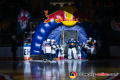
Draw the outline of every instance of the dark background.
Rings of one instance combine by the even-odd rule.
[[[25,32],[18,34],[17,33],[17,24],[18,6],[19,6],[30,13],[32,17],[33,18],[29,21],[33,22],[32,30],[35,31],[37,27],[41,22],[42,21],[46,18],[44,12],[44,10],[48,10],[50,15],[51,12],[52,13],[57,10],[61,9],[60,3],[64,3],[63,6],[70,5],[77,7],[79,9],[84,12],[88,14],[90,14],[92,10],[95,10],[93,17],[94,21],[95,19],[103,29],[107,38],[107,39],[109,46],[120,45],[120,36],[119,32],[117,33],[115,33],[112,29],[110,24],[111,20],[115,17],[117,18],[117,21],[119,21],[120,15],[120,0],[68,0],[70,1],[66,0],[0,0],[0,46],[11,46],[11,36],[13,35],[17,35],[17,38],[19,42],[19,46],[23,46],[24,38],[23,36],[25,35],[25,36],[29,35],[29,33],[30,29],[28,27]],[[102,4],[98,7],[97,5],[96,7],[97,1]],[[113,5],[109,5],[112,3],[113,3]],[[104,6],[106,5],[107,7]],[[26,32],[28,33],[25,33]]]

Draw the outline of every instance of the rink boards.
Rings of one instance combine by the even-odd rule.
[[[26,46],[22,47],[18,47],[16,54],[17,52],[17,59],[22,60],[20,59],[25,60],[30,60],[31,59],[30,56],[30,51],[31,47],[29,46]],[[11,51],[11,47],[0,47],[0,51],[1,55],[0,53],[0,59],[12,59],[12,55],[13,53]]]
[[[20,59],[29,60],[30,58],[30,48],[31,50],[30,46],[27,46],[23,47],[18,47],[17,52],[17,58]],[[0,59],[12,59],[12,56],[11,47],[0,47]],[[120,58],[120,53],[119,55],[120,51],[120,47],[118,46],[109,46],[109,52],[111,57],[114,58]]]

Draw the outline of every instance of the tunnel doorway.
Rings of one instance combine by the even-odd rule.
[[[61,32],[60,45],[65,45],[65,44],[70,38],[71,40],[71,36],[72,37],[77,40],[78,40],[78,32],[75,30],[66,30]],[[64,57],[67,58],[68,58],[68,51],[69,45],[67,45],[64,50]],[[73,53],[72,56],[73,58]],[[76,49],[77,49],[77,48],[76,47]]]

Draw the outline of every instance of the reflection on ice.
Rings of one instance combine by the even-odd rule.
[[[25,80],[29,79],[30,75],[31,77],[31,69],[30,62],[29,61],[25,61],[23,64],[25,65],[23,65],[24,71],[24,79],[27,79]]]
[[[29,61],[25,61],[24,64],[24,73],[31,73],[30,61],[29,63]]]
[[[95,69],[94,68],[91,64],[85,64],[87,63],[86,60],[59,60],[55,62],[45,62],[41,60],[40,61],[36,60],[37,61],[33,60],[35,61],[25,61],[23,67],[24,65],[24,73],[25,77],[27,76],[28,78],[28,76],[32,78],[33,79],[37,78],[38,80],[40,77],[40,80],[62,80],[60,79],[64,80],[68,80],[70,79],[69,74],[71,71],[75,71],[77,74],[76,80],[77,78],[78,80],[81,79],[81,80],[83,79],[85,80],[89,78],[90,77],[80,76],[79,73],[84,72],[84,73],[89,72],[90,72],[94,73]]]

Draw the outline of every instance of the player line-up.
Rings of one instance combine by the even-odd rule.
[[[47,39],[47,41],[43,41],[42,50],[44,53],[44,61],[46,61],[47,56],[50,61],[55,61],[55,57],[56,59],[58,54],[59,55],[64,56],[64,50],[67,44],[68,46],[69,44],[68,53],[68,59],[72,59],[71,51],[72,52],[73,50],[74,59],[78,59],[81,58],[81,49],[83,49],[87,55],[87,59],[90,60],[95,57],[96,51],[95,46],[96,40],[95,40],[90,37],[89,40],[87,40],[86,44],[84,43],[81,44],[81,43],[72,37],[70,37],[72,38],[68,40],[65,44],[66,45],[57,45],[56,41],[53,39],[54,40]],[[79,51],[77,55],[77,52],[76,47],[78,47],[78,51]]]

